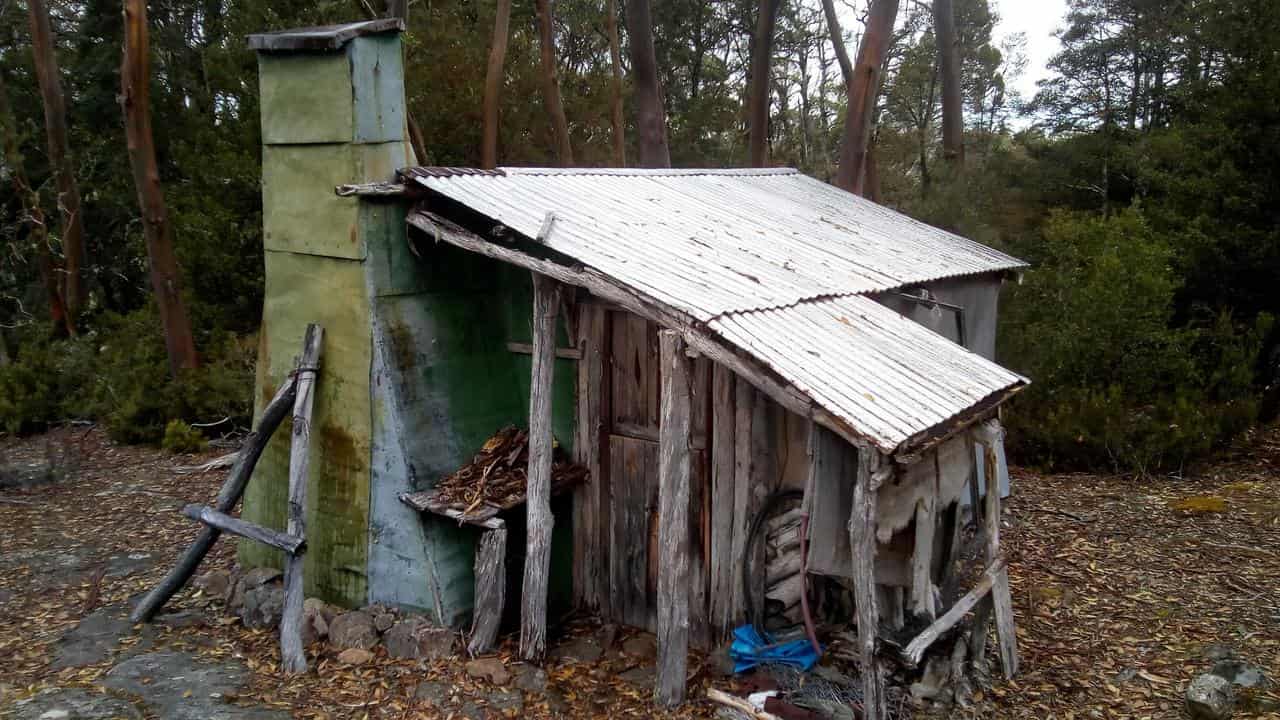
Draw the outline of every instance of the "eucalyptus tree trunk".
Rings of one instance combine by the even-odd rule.
[[[86,259],[84,244],[80,194],[69,149],[65,102],[55,49],[50,17],[43,0],[27,0],[34,64],[41,93],[45,119],[49,162],[56,183],[64,262],[61,286],[69,330],[73,329],[75,318],[86,297],[83,273],[83,265]]]
[[[28,236],[36,252],[37,269],[49,303],[49,319],[55,331],[64,331],[71,335],[75,334],[74,324],[66,312],[62,286],[58,279],[60,268],[53,258],[48,242],[46,220],[39,201],[39,195],[31,186],[25,173],[25,164],[19,144],[16,120],[13,114],[2,73],[0,73],[0,142],[3,146],[3,160],[8,169],[15,194],[19,197],[23,215],[23,221],[28,229]]]
[[[635,86],[639,163],[641,167],[659,168],[670,167],[670,153],[668,143],[663,93],[657,71],[650,6],[650,0],[629,0],[626,4],[627,22]]]
[[[495,20],[487,68],[483,100],[483,116],[481,162],[481,168],[492,169],[497,166],[497,148],[503,71],[509,35],[509,22],[511,6],[511,0],[497,0]]]
[[[956,37],[952,0],[933,0],[933,13],[939,72],[941,81],[942,129],[942,151],[944,160],[956,166],[963,164],[963,123],[959,50]]]
[[[149,262],[150,276],[163,328],[171,373],[175,376],[183,369],[195,368],[198,364],[191,327],[181,291],[181,277],[173,245],[172,230],[160,184],[151,127],[149,104],[149,43],[145,0],[124,0],[124,48],[121,66],[121,97],[129,156],[141,212]]]
[[[574,165],[573,152],[559,85],[556,58],[552,0],[536,0],[540,42],[540,60],[544,90],[544,100],[555,137],[558,163],[563,167],[570,167]]]
[[[625,138],[625,124],[623,108],[623,83],[617,15],[616,0],[607,0],[606,19],[606,27],[610,45],[611,67],[611,96],[610,100],[612,135],[612,160],[617,167],[624,167],[626,163]]]
[[[839,166],[836,179],[836,185],[862,196],[865,191],[866,158],[871,136],[872,122],[884,64],[898,7],[898,0],[872,0],[865,30],[858,51],[856,64],[847,80],[848,92],[848,105]],[[838,24],[834,22],[834,11],[830,8],[831,0],[823,0],[834,42],[839,46],[843,44]],[[842,61],[842,69],[847,65]]]
[[[752,47],[750,87],[748,93],[748,136],[749,166],[760,167],[769,164],[768,150],[771,65],[777,14],[782,0],[761,0]]]

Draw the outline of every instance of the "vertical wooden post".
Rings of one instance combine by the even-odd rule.
[[[863,446],[858,449],[857,473],[848,528],[852,552],[852,571],[856,608],[856,618],[863,677],[863,720],[881,720],[886,717],[885,690],[876,651],[876,643],[879,615],[876,599],[875,577],[877,488],[874,482],[881,458],[875,449]]]
[[[711,582],[709,593],[709,612],[712,635],[717,641],[729,632],[734,620],[734,597],[740,563],[733,553],[733,535],[735,484],[735,445],[734,374],[720,364],[714,364],[712,374],[711,460],[711,528],[709,557]]]
[[[324,331],[319,325],[309,324],[306,329],[303,352],[296,373],[296,396],[294,406],[289,470],[288,515],[286,533],[305,539],[305,512],[307,488],[309,477],[310,435],[315,383],[319,365]],[[301,634],[304,595],[303,574],[304,554],[286,555],[284,578],[285,592],[280,630],[282,662],[284,669],[291,673],[306,672],[307,662]]]
[[[523,585],[520,645],[521,656],[527,660],[540,661],[545,654],[546,642],[546,612],[552,529],[554,522],[550,507],[550,494],[553,442],[551,397],[553,380],[556,322],[560,301],[560,284],[553,279],[533,273],[533,347],[529,425],[529,463],[527,473],[527,547]]]
[[[986,534],[985,558],[988,565],[994,563],[999,556],[1001,502],[999,482],[999,470],[996,443],[1002,442],[1002,430],[997,420],[992,420],[988,424],[983,445],[984,455]],[[1001,663],[1006,678],[1013,678],[1018,668],[1015,627],[1007,567],[1002,567],[996,577],[991,594],[991,605],[994,612]]]
[[[932,575],[934,540],[936,525],[936,504],[937,498],[936,492],[918,500],[915,511],[915,539],[912,557],[912,575],[910,593],[911,612],[916,616],[933,620],[936,615],[933,591]]]
[[[475,592],[472,633],[466,650],[473,656],[485,652],[491,647],[496,639],[504,609],[506,576],[505,561],[507,531],[505,526],[484,530],[479,540],[474,567],[475,581]]]
[[[854,558],[854,601],[858,607],[858,643],[863,673],[863,720],[881,720],[886,714],[884,703],[884,681],[876,654],[876,637],[879,621],[879,612],[876,605],[876,480],[880,454],[871,447],[858,447],[858,476],[854,483],[854,504],[849,514],[849,542]]]
[[[657,607],[657,662],[654,698],[659,705],[673,706],[684,699],[689,635],[689,531],[690,462],[689,453],[690,429],[690,361],[685,351],[685,344],[677,332],[663,329],[660,333],[661,389],[659,440],[659,569]]]
[[[577,364],[577,414],[574,447],[575,459],[590,471],[589,481],[574,491],[574,584],[578,604],[589,610],[599,610],[607,616],[608,597],[605,552],[607,497],[601,466],[602,392],[605,380],[603,365],[604,308],[597,304],[578,303],[578,346],[581,356]]]

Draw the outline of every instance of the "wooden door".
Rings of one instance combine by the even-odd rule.
[[[660,369],[657,325],[627,311],[609,311],[605,338],[607,391],[601,414],[606,430],[607,462],[603,464],[609,489],[609,590],[614,618],[623,623],[652,630],[656,628],[656,596],[658,564],[658,435],[660,412]],[[690,605],[691,639],[699,640],[706,631],[706,577],[705,560],[708,494],[704,492],[707,462],[707,432],[709,412],[710,361],[700,358],[695,362],[692,393],[693,411],[691,446],[691,531]]]

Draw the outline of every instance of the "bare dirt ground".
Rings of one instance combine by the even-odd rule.
[[[122,616],[129,600],[155,583],[198,530],[177,511],[186,503],[211,501],[226,471],[180,474],[173,468],[207,459],[112,444],[96,429],[64,428],[32,439],[1,438],[0,483],[0,717],[38,717],[52,701],[98,707],[99,716],[245,719],[483,717],[513,696],[462,673],[460,661],[394,661],[379,650],[375,662],[355,668],[337,663],[335,651],[320,649],[308,674],[291,678],[281,672],[275,634],[246,628],[193,589],[180,592],[158,624],[131,628]],[[1256,433],[1219,461],[1182,477],[1151,480],[1085,475],[1042,476],[1015,469],[1015,495],[1008,504],[1005,532],[1023,665],[1019,678],[978,692],[973,706],[942,713],[952,717],[1065,718],[1183,718],[1182,694],[1191,678],[1213,665],[1210,656],[1230,650],[1280,680],[1280,429]],[[546,692],[516,693],[505,714],[535,717],[667,717],[650,706],[645,686],[620,679],[620,674],[644,669],[640,660],[615,651],[592,663],[551,662]],[[1280,700],[1274,686],[1244,697],[1236,717],[1264,717]],[[691,697],[700,698],[712,674],[703,658],[692,660]],[[221,541],[204,567],[227,567],[232,563],[231,543]],[[714,706],[699,699],[671,716],[710,717]],[[420,685],[449,696],[433,708],[414,696]],[[516,671],[509,643],[500,656]],[[163,662],[183,672],[156,673]],[[588,626],[574,626],[569,634],[591,633]]]

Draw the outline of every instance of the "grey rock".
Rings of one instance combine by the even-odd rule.
[[[459,715],[468,720],[488,720],[489,716],[487,709],[482,707],[475,702],[468,700],[459,708]]]
[[[239,614],[245,626],[249,628],[272,628],[278,624],[283,610],[284,591],[282,586],[276,583],[268,583],[246,588],[244,592],[243,601]]]
[[[549,659],[556,661],[587,663],[594,663],[599,660],[603,652],[602,648],[595,638],[588,636],[580,636],[552,648],[548,655]]]
[[[1244,688],[1261,688],[1268,685],[1268,680],[1262,669],[1256,665],[1239,659],[1224,659],[1216,662],[1210,672],[1228,681],[1233,685]]]
[[[126,555],[120,555],[109,558],[106,564],[105,577],[112,578],[126,577],[151,567],[155,561],[151,553],[131,553]]]
[[[119,648],[121,639],[132,634],[132,624],[127,617],[127,608],[122,605],[112,605],[98,609],[81,620],[76,626],[65,633],[57,642],[51,667],[55,670],[92,665],[104,662]]]
[[[616,643],[619,632],[619,626],[614,623],[606,623],[600,629],[597,635],[602,651],[608,653]]]
[[[97,692],[93,692],[80,688],[52,688],[43,691],[32,697],[19,701],[12,706],[10,717],[14,720],[142,720],[144,714],[130,702]]]
[[[250,569],[234,581],[227,601],[228,611],[234,614],[238,614],[245,601],[247,591],[273,581],[281,577],[281,572],[274,568],[261,567]]]
[[[655,668],[651,665],[644,665],[635,667],[620,674],[619,677],[626,682],[635,686],[646,689],[652,689],[655,681]]]
[[[230,593],[232,584],[232,576],[230,572],[225,570],[213,570],[199,576],[193,580],[193,585],[208,596],[226,601]]]
[[[625,653],[644,659],[651,659],[656,657],[656,639],[654,635],[647,633],[641,633],[624,641],[622,648]]]
[[[723,645],[712,651],[708,656],[708,667],[713,676],[723,678],[731,677],[734,673],[735,664],[730,654],[728,645]]]
[[[182,610],[178,611],[163,611],[152,619],[153,625],[159,625],[175,629],[180,629],[198,627],[204,627],[209,625],[209,619],[204,613],[193,610]]]
[[[225,699],[230,694],[238,694],[249,678],[249,670],[242,662],[231,660],[210,663],[186,652],[156,652],[135,656],[115,666],[100,681],[104,686],[138,696],[156,715],[165,720],[288,720],[289,713],[258,707],[247,707],[228,704]]]
[[[396,622],[385,634],[383,640],[391,657],[403,659],[443,659],[453,655],[456,637],[452,630],[435,626],[421,616],[411,616]]]
[[[496,690],[487,694],[485,698],[490,708],[506,716],[519,716],[523,714],[524,706],[523,692],[517,690]]]
[[[335,614],[326,613],[326,604],[316,598],[309,598],[304,601],[302,624],[302,637],[304,645],[310,645],[329,636],[329,621]]]
[[[510,681],[511,675],[506,669],[501,659],[497,657],[485,657],[473,659],[465,664],[465,670],[472,678],[485,679],[497,685],[503,685]]]
[[[1203,654],[1205,658],[1212,661],[1216,661],[1235,658],[1239,655],[1232,646],[1220,643],[1214,643],[1205,646],[1203,649]]]
[[[1185,696],[1187,709],[1192,718],[1199,720],[1228,720],[1233,713],[1235,701],[1234,691],[1230,682],[1220,676],[1206,673],[1195,677],[1187,688]]]
[[[384,633],[390,629],[396,622],[396,616],[389,612],[382,612],[373,616],[375,628],[379,633]]]
[[[329,625],[329,635],[330,643],[340,649],[354,648],[371,649],[379,643],[379,637],[371,617],[362,611],[351,611],[336,616]]]
[[[357,666],[366,664],[374,660],[374,655],[371,651],[358,648],[349,648],[337,654],[337,660],[340,664]]]
[[[521,664],[512,669],[515,679],[515,686],[524,691],[536,693],[542,693],[546,690],[548,683],[548,676],[546,672],[537,666],[529,664]]]
[[[414,693],[414,700],[428,707],[436,708],[443,707],[448,703],[451,687],[448,683],[436,681],[422,681],[416,687]]]
[[[544,692],[544,697],[549,711],[556,717],[564,717],[568,714],[570,707],[562,692],[554,688],[549,688]]]

